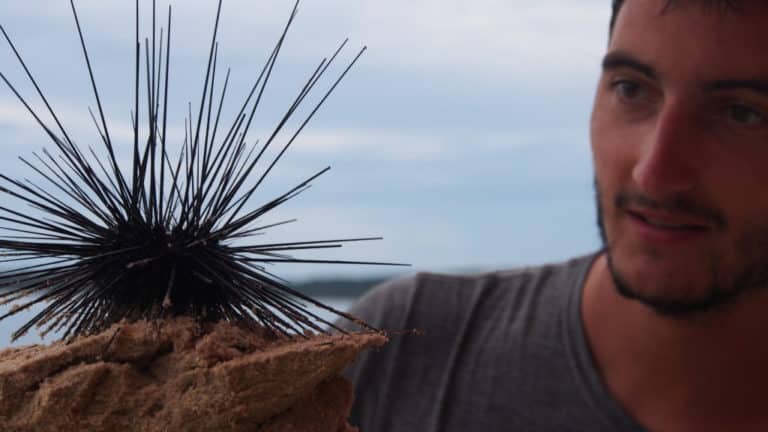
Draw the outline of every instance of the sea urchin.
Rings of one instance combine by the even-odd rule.
[[[272,52],[235,116],[226,128],[221,119],[230,73],[216,92],[218,48],[217,35],[222,4],[219,0],[200,102],[194,116],[190,107],[180,154],[172,159],[167,153],[167,124],[171,39],[171,6],[168,10],[167,29],[156,30],[156,4],[153,0],[151,36],[139,42],[139,4],[136,0],[136,29],[132,164],[128,170],[117,163],[116,146],[105,116],[74,0],[69,0],[97,107],[91,114],[105,151],[100,154],[89,144],[87,153],[71,138],[3,26],[0,30],[52,120],[46,121],[2,72],[0,77],[55,145],[56,152],[33,153],[34,159],[19,159],[45,181],[46,186],[0,174],[0,194],[32,207],[30,213],[1,204],[0,264],[17,266],[0,274],[0,299],[4,304],[21,301],[0,319],[45,302],[45,307],[12,335],[15,340],[34,326],[42,327],[42,332],[63,331],[63,338],[100,332],[119,320],[155,319],[167,315],[187,315],[210,321],[225,320],[266,327],[281,334],[303,334],[306,330],[323,331],[330,323],[311,313],[302,302],[310,303],[367,327],[365,323],[301,294],[267,271],[266,265],[275,262],[313,262],[379,264],[350,261],[303,260],[286,255],[289,251],[339,247],[345,242],[375,239],[363,238],[239,245],[245,239],[275,225],[262,222],[262,216],[304,191],[311,182],[330,168],[321,170],[279,196],[255,208],[248,207],[253,194],[366,48],[362,49],[329,86],[285,142],[277,144],[277,138],[305,98],[314,90],[347,41],[343,42],[330,58],[322,60],[306,81],[274,129],[263,142],[248,143],[249,129],[298,8],[298,0]],[[266,161],[265,151],[272,145],[282,146],[274,157]],[[146,131],[140,131],[140,118],[145,119]],[[146,92],[140,90],[140,81],[146,81]]]

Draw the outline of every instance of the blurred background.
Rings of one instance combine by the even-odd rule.
[[[303,257],[411,263],[409,268],[296,264],[276,266],[270,270],[336,307],[347,308],[365,289],[382,280],[419,271],[472,272],[544,263],[594,251],[599,246],[594,210],[588,128],[591,101],[607,36],[610,2],[605,0],[481,0],[470,2],[459,0],[305,0],[291,29],[251,133],[251,141],[266,137],[321,59],[330,55],[347,36],[351,41],[318,90],[288,127],[291,133],[362,46],[368,50],[276,167],[252,202],[255,207],[330,164],[331,171],[314,182],[312,188],[263,220],[268,223],[297,217],[298,222],[273,229],[255,241],[271,242],[383,235],[383,241],[350,244],[339,250],[295,255]],[[98,145],[98,136],[87,109],[96,107],[68,1],[0,2],[0,22],[13,39],[71,136],[81,145]],[[130,161],[134,68],[134,5],[132,1],[78,0],[77,5],[109,127],[119,147],[118,158]],[[232,67],[223,120],[228,126],[261,69],[292,10],[292,0],[224,0],[219,31],[219,74]],[[174,0],[169,100],[169,140],[181,146],[189,102],[194,113],[199,105],[216,8],[215,0]],[[16,158],[53,145],[9,89],[0,86],[0,172],[15,178],[40,178]],[[36,108],[42,106],[7,44],[0,44],[0,70]],[[0,347],[10,344],[10,333],[35,312],[30,311],[0,322]],[[151,36],[151,1],[141,0],[141,37]],[[158,26],[166,27],[168,0],[157,0]],[[15,344],[38,343],[39,337],[30,333]],[[23,210],[20,203],[7,201],[1,204]]]

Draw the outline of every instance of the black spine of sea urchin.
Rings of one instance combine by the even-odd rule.
[[[219,128],[230,72],[216,94],[218,48],[217,35],[222,6],[219,0],[199,109],[194,117],[190,106],[182,148],[177,158],[171,160],[166,149],[171,39],[171,6],[168,10],[167,32],[161,28],[158,44],[155,1],[153,0],[152,37],[144,39],[144,53],[139,38],[139,0],[136,4],[135,97],[132,117],[133,151],[131,170],[126,171],[118,164],[114,143],[105,116],[74,0],[70,2],[97,108],[91,115],[107,155],[100,156],[90,145],[87,156],[67,132],[3,26],[0,30],[55,124],[47,123],[2,72],[0,77],[56,145],[57,155],[45,149],[32,160],[19,159],[46,181],[48,188],[0,174],[0,192],[35,209],[30,214],[0,204],[0,231],[0,263],[18,266],[0,274],[0,302],[23,302],[0,317],[0,321],[36,304],[47,303],[45,307],[12,335],[15,340],[34,326],[44,327],[42,332],[63,331],[63,338],[100,332],[119,320],[153,319],[169,315],[188,315],[209,321],[232,320],[251,326],[263,326],[282,334],[302,334],[307,330],[324,331],[326,325],[334,326],[306,309],[305,301],[369,328],[367,324],[297,292],[265,269],[272,262],[367,264],[394,264],[366,262],[298,259],[286,254],[292,251],[340,247],[343,243],[376,239],[362,238],[242,245],[235,245],[234,240],[245,239],[283,222],[264,225],[261,217],[307,189],[312,181],[329,170],[325,168],[271,201],[252,209],[246,209],[255,191],[364,51],[360,51],[333,82],[272,159],[265,162],[266,152],[345,46],[346,40],[329,59],[323,59],[310,75],[270,135],[262,144],[246,142],[250,127],[298,7],[298,0],[268,59],[229,128]],[[140,107],[140,79],[146,80],[146,108]],[[144,137],[139,129],[141,111],[145,112],[148,129]],[[261,161],[267,168],[255,169]]]

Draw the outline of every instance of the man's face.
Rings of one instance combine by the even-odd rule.
[[[601,228],[616,286],[623,294],[639,299],[664,313],[680,313],[710,308],[741,293],[768,285],[768,7],[747,1],[741,11],[725,11],[688,1],[664,11],[664,0],[627,0],[617,19],[597,91],[591,124],[591,134]]]

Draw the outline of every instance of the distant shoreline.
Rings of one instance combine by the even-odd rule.
[[[297,283],[290,285],[295,289],[303,293],[313,297],[336,298],[357,298],[373,287],[391,278],[389,277],[369,277],[371,278],[351,279],[346,278],[310,280],[305,282]]]

